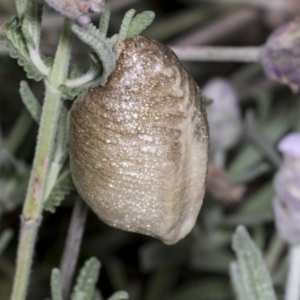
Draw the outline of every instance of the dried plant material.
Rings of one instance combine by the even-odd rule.
[[[49,6],[53,7],[56,10],[65,16],[70,18],[75,19],[82,25],[88,24],[90,22],[90,18],[89,14],[92,12],[102,12],[104,8],[104,4],[105,0],[46,0]]]
[[[207,183],[206,182],[208,192],[215,198],[229,204],[240,202],[246,190],[246,186],[241,184],[237,185],[232,185],[229,180],[227,173],[213,164],[210,163],[208,166],[208,170]]]
[[[159,43],[144,37],[139,36],[117,44],[118,58],[115,69],[104,86],[91,89],[79,96],[72,108],[70,118],[70,135],[69,140],[71,169],[75,185],[82,197],[99,217],[109,225],[128,231],[137,232],[155,237],[167,244],[173,244],[187,235],[195,224],[201,206],[205,188],[208,154],[208,128],[205,109],[202,102],[200,91],[195,82],[185,71],[174,53],[168,48]]]

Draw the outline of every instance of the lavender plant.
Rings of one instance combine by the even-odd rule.
[[[65,19],[60,39],[54,60],[43,56],[40,52],[41,23],[43,7],[43,1],[39,0],[25,1],[16,0],[16,6],[18,15],[14,17],[3,26],[1,37],[12,57],[18,59],[19,64],[23,66],[29,78],[37,80],[44,80],[45,86],[45,96],[42,108],[26,83],[22,82],[20,90],[23,101],[34,119],[40,124],[34,161],[22,215],[22,225],[19,244],[15,280],[11,299],[25,299],[36,238],[39,225],[41,221],[45,201],[50,211],[57,204],[70,189],[69,173],[65,169],[67,158],[66,137],[67,123],[67,112],[62,100],[75,96],[80,92],[89,87],[105,83],[107,78],[114,68],[115,62],[114,44],[119,40],[138,34],[151,23],[154,15],[150,12],[146,12],[133,19],[134,10],[130,11],[125,17],[119,34],[110,39],[106,37],[109,10],[107,6],[99,29],[91,24],[85,27],[75,24],[71,19]],[[88,72],[74,79],[68,79],[68,73],[73,32],[94,50],[92,65]],[[55,192],[55,188],[59,190],[59,195]]]
[[[102,5],[102,1],[86,1],[98,4],[94,10],[102,11],[99,28],[90,24],[83,27],[76,23],[75,19],[86,24],[90,19],[87,10],[80,11],[76,6],[74,12],[67,15],[75,20],[66,19],[58,48],[54,60],[40,53],[40,39],[42,8],[43,1],[26,1],[16,0],[18,16],[6,23],[1,30],[2,39],[11,54],[27,72],[28,77],[45,82],[45,98],[40,102],[24,81],[20,84],[20,92],[23,102],[34,120],[39,126],[39,134],[36,152],[23,212],[17,268],[12,299],[25,299],[35,242],[44,209],[54,212],[64,198],[73,188],[68,165],[68,152],[66,141],[68,110],[62,100],[73,99],[86,89],[105,83],[115,64],[114,43],[136,35],[152,21],[153,13],[146,12],[134,17],[134,11],[130,10],[125,16],[119,34],[106,38],[110,13],[108,5]],[[246,203],[237,209],[238,213],[233,218],[218,215],[219,211],[206,212],[204,224],[214,232],[207,236],[196,226],[191,239],[169,250],[157,244],[149,243],[140,252],[144,267],[156,271],[148,287],[150,292],[153,281],[152,294],[146,299],[159,299],[156,286],[171,285],[166,279],[176,274],[176,267],[183,261],[188,261],[190,265],[197,270],[204,266],[210,272],[227,272],[227,262],[233,259],[216,248],[225,248],[230,238],[230,233],[226,226],[232,226],[244,222],[253,228],[255,240],[261,247],[264,233],[257,225],[272,220],[271,212],[263,210],[269,205],[268,200],[273,191],[266,185],[247,199]],[[260,175],[264,175],[276,168],[280,162],[272,146],[279,137],[291,128],[291,121],[285,109],[273,115],[264,123],[258,118],[253,118],[247,113],[246,125],[251,132],[253,144],[241,146],[241,150],[230,165],[229,172],[233,179],[248,181]],[[237,299],[275,299],[272,283],[260,252],[244,229],[239,227],[233,237],[233,247],[238,259],[231,265],[231,274],[233,286]],[[265,59],[269,43],[264,46],[239,48],[233,47],[198,47],[182,48],[174,47],[175,52],[184,60],[204,60],[258,62]],[[83,266],[71,295],[71,299],[102,299],[101,293],[94,288],[101,264],[93,257]],[[208,290],[200,283],[174,291],[169,299],[231,299],[230,293],[215,281]],[[90,55],[91,67],[85,74],[74,69],[70,71],[69,65],[72,37],[74,33],[94,51]],[[0,187],[4,195],[18,204],[23,199],[15,195],[16,187],[24,189],[29,170],[28,166],[12,157],[17,166],[18,181],[14,182],[0,177]],[[63,256],[60,269],[53,270],[51,280],[52,300],[66,299],[64,291],[66,273]],[[282,245],[276,238],[271,241],[266,257],[268,267],[273,270],[278,258],[282,252]],[[297,229],[291,217],[288,222],[285,214],[284,223],[278,216],[278,228],[283,237],[288,236],[295,241]],[[289,79],[291,69],[289,60],[283,62],[274,60],[272,64],[280,63],[279,67],[283,67],[284,78],[279,76],[280,82],[287,83],[293,87],[299,83]],[[7,246],[11,236],[11,231],[4,231],[0,237],[0,250]],[[127,292],[117,292],[108,299],[128,299]],[[280,205],[280,210],[286,214],[285,201],[276,199],[273,206]],[[66,7],[57,1],[50,1],[54,7],[60,6],[59,12],[65,13]],[[15,150],[18,141],[13,137],[9,141],[8,146]],[[293,52],[298,49],[298,39],[295,39],[289,49]],[[286,47],[280,38],[275,48]],[[298,289],[298,284],[292,284],[287,290]],[[266,165],[262,158],[267,157],[272,163]],[[1,213],[8,208],[1,202]],[[77,256],[72,254],[72,263],[77,262]],[[165,267],[166,262],[171,265],[170,272]],[[22,120],[20,128],[27,129]],[[221,293],[214,293],[217,285]],[[78,210],[84,216],[84,207]],[[244,178],[236,170],[244,172]],[[79,247],[78,243],[73,248]],[[293,190],[289,189],[288,194]]]

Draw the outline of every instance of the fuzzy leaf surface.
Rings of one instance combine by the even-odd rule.
[[[34,80],[39,81],[45,78],[45,76],[39,72],[39,71],[34,65],[31,61],[30,58],[25,39],[23,35],[17,18],[13,17],[12,19],[5,24],[2,28],[0,32],[0,41],[3,42],[11,57],[17,59],[19,65],[23,67],[27,74],[27,77]]]
[[[47,211],[54,213],[56,209],[61,203],[64,200],[65,196],[69,194],[74,188],[73,181],[72,182],[71,172],[69,168],[64,168],[63,170],[58,177],[56,182],[47,199],[44,205],[44,209]]]
[[[107,33],[109,24],[110,16],[110,9],[109,5],[106,4],[105,3],[103,12],[101,13],[99,25],[99,31],[102,38],[106,38]]]
[[[63,300],[61,282],[60,276],[60,272],[58,269],[54,269],[52,270],[51,279],[51,292],[52,300]]]
[[[89,45],[98,56],[102,64],[103,69],[103,73],[100,82],[101,86],[105,84],[109,75],[111,74],[114,69],[116,60],[116,56],[113,50],[113,45],[107,40],[103,38],[100,34],[98,29],[94,25],[90,24],[88,26],[82,27],[75,23],[72,27],[73,32],[85,43]]]
[[[74,290],[71,297],[72,300],[92,300],[95,292],[95,284],[97,281],[99,274],[100,267],[100,263],[94,256],[87,261],[86,262],[80,271]]]
[[[29,1],[27,7],[26,13],[22,22],[22,31],[26,40],[34,49],[38,49],[40,43],[41,29],[41,25],[43,9],[43,0],[36,0],[32,1]]]
[[[230,276],[233,289],[237,298],[237,300],[247,300],[249,299],[244,289],[244,284],[242,280],[239,267],[237,262],[232,262],[230,265]]]
[[[127,36],[127,38],[130,38],[135,36],[138,35],[150,25],[153,21],[155,16],[154,12],[150,11],[146,11],[142,13],[133,18],[128,29]]]
[[[125,40],[128,35],[128,31],[130,26],[131,21],[135,13],[135,11],[134,9],[130,9],[125,15],[123,19],[119,33],[118,40],[121,41]]]
[[[232,247],[235,252],[237,256],[238,262],[238,267],[241,278],[245,292],[249,299],[250,300],[276,300],[276,298],[272,283],[271,278],[267,269],[261,253],[252,240],[246,230],[243,226],[238,226],[234,234],[232,242]]]

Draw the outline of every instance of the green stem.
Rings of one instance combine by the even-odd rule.
[[[35,155],[33,166],[30,177],[29,185],[23,208],[21,230],[18,249],[16,274],[15,274],[13,290],[11,300],[24,300],[26,295],[35,242],[38,228],[41,222],[46,182],[51,158],[56,130],[61,107],[61,93],[58,87],[65,82],[68,70],[71,46],[72,38],[71,25],[71,21],[66,18],[60,41],[58,47],[53,67],[46,83],[45,101],[44,102]]]
[[[270,245],[265,257],[266,263],[270,272],[272,273],[274,270],[283,251],[286,246],[286,243],[279,237],[277,233],[275,233],[271,240]]]

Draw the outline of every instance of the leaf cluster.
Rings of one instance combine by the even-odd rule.
[[[78,276],[70,298],[72,300],[103,300],[102,296],[95,286],[98,279],[100,267],[100,262],[96,258],[92,257],[87,261],[81,269]],[[52,271],[51,282],[51,290],[52,300],[62,300],[63,298],[62,294],[61,279],[61,275],[59,269],[55,269]],[[127,293],[123,291],[120,291],[115,293],[110,297],[106,300],[126,300],[130,298]]]
[[[107,33],[110,14],[110,10],[108,5],[106,5],[101,15],[100,23],[98,28],[92,24],[83,27],[77,24],[73,24],[72,30],[78,37],[81,41],[90,46],[93,51],[91,55],[91,66],[87,73],[80,76],[80,77],[67,81],[66,84],[61,86],[65,99],[71,99],[75,97],[86,89],[100,85],[104,85],[115,67],[117,56],[115,49],[116,43],[140,34],[143,30],[151,24],[154,18],[154,13],[150,11],[146,11],[134,17],[135,11],[134,9],[129,10],[125,15],[118,34],[116,34],[110,38],[107,38]]]
[[[40,72],[36,67],[31,60],[24,35],[21,28],[20,23],[17,17],[14,17],[9,21],[1,28],[0,35],[0,41],[2,41],[7,49],[11,57],[17,59],[19,65],[23,67],[26,73],[28,78],[33,79],[39,81],[45,78],[45,75]]]

